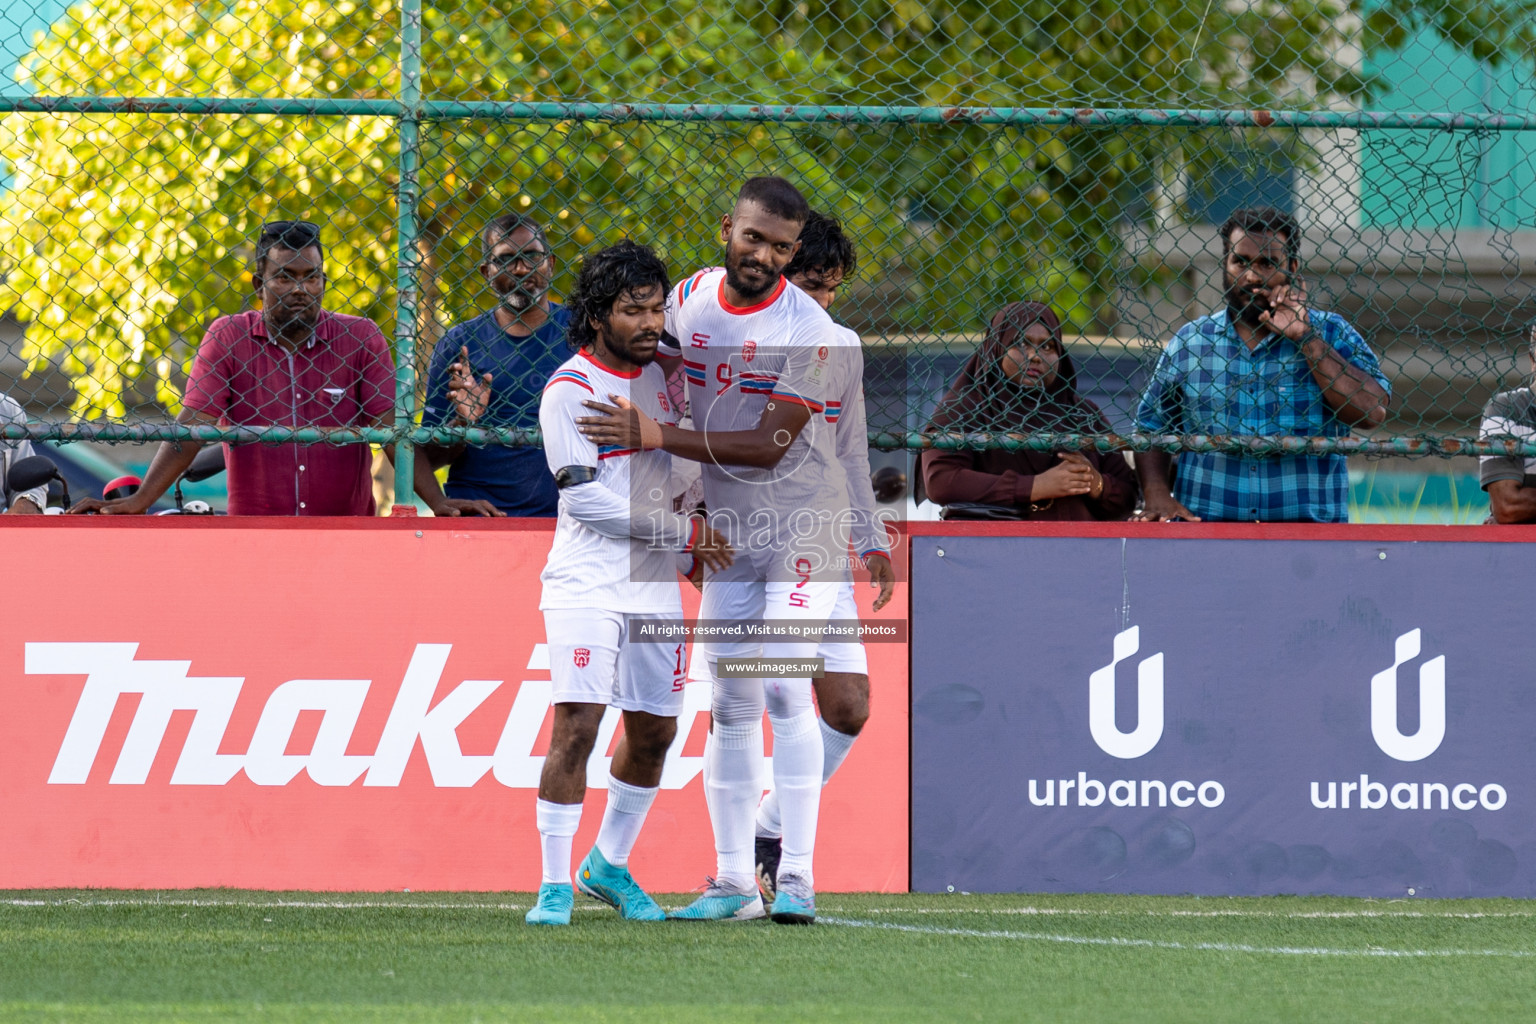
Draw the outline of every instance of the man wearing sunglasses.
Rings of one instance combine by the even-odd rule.
[[[393,363],[387,341],[372,320],[326,311],[322,304],[326,283],[319,227],[306,221],[275,221],[264,224],[257,243],[252,282],[261,308],[219,318],[210,326],[198,350],[178,420],[187,424],[313,427],[372,427],[392,424],[395,392]],[[230,515],[304,516],[343,515],[372,516],[375,512],[368,445],[291,444],[226,446]],[[163,442],[135,494],[114,500],[84,499],[70,511],[114,514],[144,513],[190,465],[202,442]]]
[[[491,309],[450,329],[435,347],[428,370],[422,424],[426,427],[469,425],[491,428],[536,429],[541,392],[551,375],[570,357],[565,343],[568,312],[547,297],[556,264],[542,227],[524,214],[512,213],[494,218],[482,231],[483,260],[479,270],[498,303]],[[458,445],[450,447],[418,446],[414,481],[417,494],[438,516],[556,516],[559,494],[540,448]],[[438,485],[433,470],[449,465],[446,492]]]

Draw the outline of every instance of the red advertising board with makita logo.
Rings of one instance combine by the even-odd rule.
[[[552,538],[552,521],[339,520],[334,522],[15,519],[0,526],[0,547],[10,584],[0,648],[0,887],[233,887],[336,890],[530,890],[540,882],[534,796],[550,729],[550,679],[537,580]],[[819,890],[906,890],[908,875],[907,644],[869,645],[874,714],[851,757],[825,790],[816,865]],[[701,774],[709,704],[707,685],[691,683],[658,798],[632,861],[638,879],[658,892],[695,889],[715,867]],[[589,769],[590,790],[576,845],[579,856],[595,838],[619,717],[610,711]],[[904,582],[888,608],[872,614],[868,585],[856,587],[864,618],[901,620],[908,605]],[[685,609],[696,611],[697,594],[685,587]]]

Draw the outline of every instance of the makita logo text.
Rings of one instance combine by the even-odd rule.
[[[49,774],[49,784],[85,784],[97,761],[120,696],[141,695],[109,780],[112,785],[144,785],[176,711],[194,713],[169,783],[176,785],[225,785],[242,771],[253,784],[284,787],[302,772],[320,786],[399,786],[418,741],[435,787],[471,787],[489,773],[503,786],[536,789],[545,757],[532,754],[550,707],[551,684],[548,679],[523,680],[492,755],[463,754],[455,730],[503,684],[501,680],[464,680],[432,704],[452,645],[416,644],[373,754],[346,753],[373,682],[365,679],[294,679],[281,684],[269,694],[245,753],[220,753],[244,683],[243,677],[188,677],[189,661],[136,660],[136,643],[27,643],[24,670],[31,675],[83,675],[87,678]],[[697,716],[709,708],[708,686],[690,686],[661,781],[662,788],[682,789],[702,771],[702,757],[680,756]],[[609,749],[619,723],[619,713],[609,708],[588,766],[588,786],[606,787]],[[308,754],[286,752],[302,712],[321,712],[319,728]],[[548,671],[548,650],[542,643],[533,649],[527,668]]]

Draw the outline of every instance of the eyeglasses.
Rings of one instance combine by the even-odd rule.
[[[506,268],[519,264],[531,270],[537,268],[548,258],[549,254],[545,249],[526,249],[491,255],[486,258],[486,263],[502,268]]]

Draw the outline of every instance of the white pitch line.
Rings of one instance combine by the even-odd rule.
[[[511,911],[530,909],[530,904],[504,903],[442,903],[375,901],[302,901],[292,900],[258,901],[195,899],[92,899],[67,898],[54,900],[13,899],[0,901],[0,906],[21,907],[155,907],[236,908],[245,907],[255,909],[349,909],[484,910]],[[610,909],[595,903],[579,903],[573,909],[580,911]]]
[[[1374,947],[1355,949],[1336,949],[1321,947],[1270,947],[1214,942],[1186,943],[1174,941],[1109,937],[1089,937],[1038,933],[942,928],[819,916],[819,922],[845,927],[866,928],[921,934],[1030,941],[1075,945],[1140,948],[1189,951],[1205,951],[1294,956],[1415,958],[1464,957],[1530,957],[1531,952],[1510,950],[1397,950]]]
[[[1154,917],[1289,919],[1414,918],[1475,919],[1520,918],[1536,917],[1536,911],[1490,912],[1361,911],[1308,911],[1286,912],[1226,909],[1208,910],[1148,910],[1144,911],[1076,908],[1019,907],[1007,908],[893,908],[870,908],[859,912],[872,914],[995,915],[1112,917]]]
[[[1532,918],[1536,912],[1430,912],[1415,910],[1308,911],[1284,912],[1236,909],[1127,911],[1107,909],[1028,907],[985,908],[891,907],[860,909],[856,913],[878,915],[937,915],[1058,916],[1120,918],[1332,919],[1336,920],[1393,918],[1464,920]],[[512,911],[529,909],[530,904],[491,902],[476,903],[368,900],[241,900],[186,898],[69,898],[51,899],[0,899],[0,907],[175,907],[281,909],[379,909]],[[610,909],[599,903],[582,901],[573,909],[583,911],[601,911]]]

